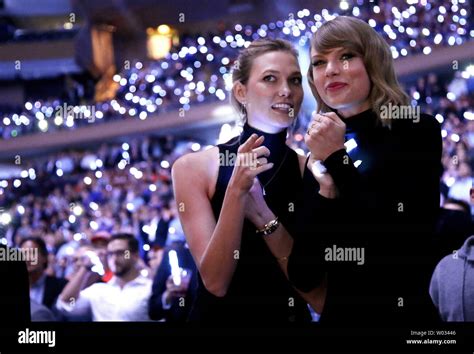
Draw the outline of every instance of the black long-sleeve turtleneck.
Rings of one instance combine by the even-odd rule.
[[[378,321],[398,323],[407,320],[421,320],[425,317],[436,318],[435,312],[428,295],[429,279],[435,266],[431,251],[432,232],[439,207],[439,185],[441,150],[440,126],[433,117],[422,114],[418,123],[411,121],[393,121],[391,129],[378,124],[375,114],[371,111],[366,111],[346,119],[346,141],[351,141],[352,151],[340,150],[328,157],[324,163],[340,192],[339,199],[329,200],[306,193],[303,211],[300,215],[300,232],[296,238],[288,266],[289,278],[299,290],[307,291],[320,285],[326,273],[328,278],[328,293],[321,321],[362,322]],[[363,264],[358,264],[346,257],[344,262],[329,258],[335,250],[364,250]],[[315,179],[305,178],[305,190],[318,188]]]

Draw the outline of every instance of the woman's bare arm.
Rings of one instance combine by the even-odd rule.
[[[244,217],[244,209],[248,190],[254,177],[258,174],[270,168],[267,164],[253,169],[248,166],[236,166],[226,191],[220,214],[216,223],[207,191],[211,175],[209,171],[213,168],[218,168],[218,156],[212,159],[210,152],[183,156],[173,164],[172,174],[175,197],[178,207],[180,220],[190,249],[207,290],[216,296],[222,297],[226,294],[238,261]],[[253,136],[239,147],[239,153],[249,153],[262,144],[263,139]],[[265,153],[269,150],[260,146],[260,154]],[[210,168],[209,161],[216,164]]]
[[[173,166],[172,175],[175,197],[179,212],[179,217],[190,249],[207,290],[217,296],[224,296],[231,279],[237,263],[234,253],[240,249],[240,243],[243,221],[243,209],[244,197],[233,192],[226,193],[218,223],[216,221],[206,192],[207,188],[207,173],[199,168],[202,158],[197,156],[184,156],[176,161]]]
[[[289,256],[293,247],[293,239],[282,223],[271,235],[264,237],[267,246],[273,255],[277,260],[282,271],[288,279],[287,265]],[[268,222],[276,218],[276,216],[268,207],[264,202],[259,184],[250,190],[249,194],[253,207],[248,208],[247,215],[259,230]],[[326,294],[326,280],[322,285],[308,292],[304,293],[296,289],[299,294],[311,305],[316,312],[321,313],[323,308]],[[320,184],[320,194],[324,197],[334,198],[337,194],[331,177],[327,175],[323,176],[314,176]],[[306,167],[311,171],[310,166],[306,166],[306,157],[298,155],[300,171],[302,176]],[[307,163],[311,163],[311,158]]]

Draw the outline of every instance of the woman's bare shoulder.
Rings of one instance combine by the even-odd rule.
[[[218,172],[219,158],[219,148],[215,146],[213,147],[202,151],[185,154],[177,159],[173,164],[172,170],[173,178],[175,181],[177,177],[183,178],[191,184],[194,185],[200,185],[205,188],[208,195],[212,192],[211,190]]]
[[[185,169],[189,168],[193,170],[193,171],[190,170],[189,173],[195,171],[200,172],[207,170],[205,167],[214,162],[214,164],[218,155],[218,149],[215,145],[214,147],[196,152],[186,154],[180,157],[175,161],[173,165],[173,169]]]

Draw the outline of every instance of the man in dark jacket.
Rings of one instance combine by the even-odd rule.
[[[158,269],[153,282],[152,294],[149,300],[149,315],[151,319],[158,320],[165,319],[166,322],[185,322],[187,318],[195,297],[197,282],[197,272],[195,264],[189,249],[185,245],[184,240],[171,243],[171,247],[166,247],[163,259]],[[172,273],[170,263],[170,251],[175,251],[180,268],[186,270],[187,274],[183,276],[182,284],[177,285],[173,283]]]

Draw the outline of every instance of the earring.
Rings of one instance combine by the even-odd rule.
[[[244,117],[246,117],[247,113],[246,108],[247,108],[247,104],[248,103],[244,102],[242,104],[241,112]]]

